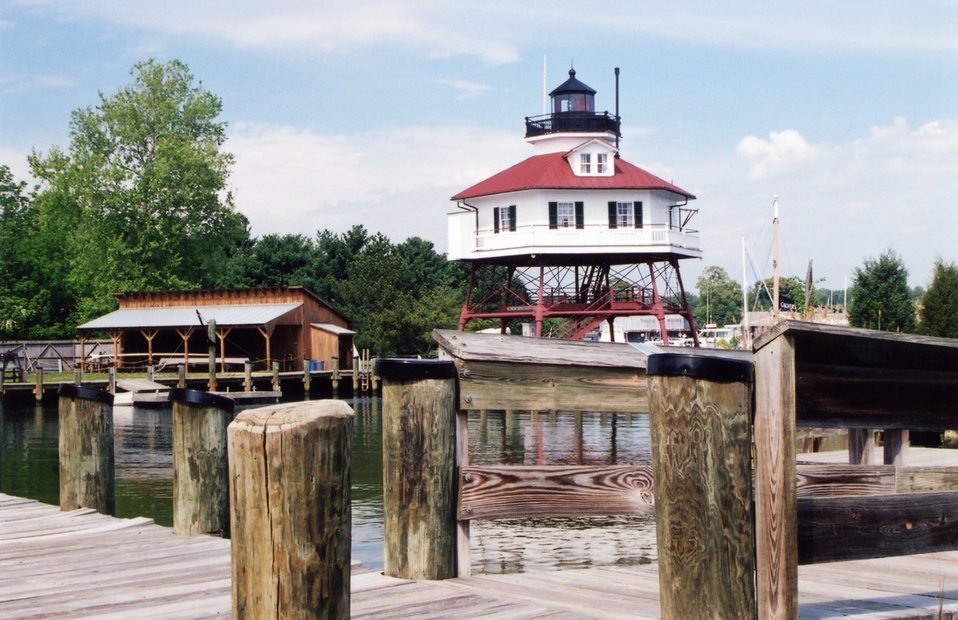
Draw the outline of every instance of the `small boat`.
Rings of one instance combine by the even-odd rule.
[[[125,407],[165,407],[170,405],[170,387],[144,379],[126,379],[116,381],[117,391],[114,396],[114,406]]]

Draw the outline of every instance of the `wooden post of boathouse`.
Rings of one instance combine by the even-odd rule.
[[[186,535],[209,534],[229,537],[229,475],[227,457],[227,431],[235,406],[232,399],[202,391],[178,388],[171,391],[172,411],[173,491],[173,532]]]
[[[74,510],[80,508],[91,508],[103,514],[115,514],[114,475],[113,394],[96,389],[65,383],[59,387],[59,492],[61,510]]]
[[[241,412],[228,427],[232,566],[232,616],[237,619],[273,617],[312,618],[348,618],[350,614],[351,540],[351,464],[354,417],[352,409],[342,401],[324,400],[268,406]]]
[[[649,404],[653,462],[656,530],[662,617],[668,619],[699,618],[749,618],[755,613],[754,564],[754,540],[751,482],[752,363],[747,357],[710,357],[689,353],[663,353],[650,355],[648,363]]]
[[[378,373],[382,380],[384,554],[385,574],[392,577],[411,579],[443,579],[455,577],[457,573],[456,555],[457,533],[456,419],[458,406],[456,366],[450,361],[411,359],[383,359],[378,361]]]

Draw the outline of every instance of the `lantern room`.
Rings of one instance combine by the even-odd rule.
[[[595,136],[613,140],[619,136],[619,116],[606,112],[595,113],[595,97],[596,91],[576,78],[575,69],[570,69],[568,79],[550,93],[550,113],[538,116],[526,118],[526,140],[534,145],[544,141],[543,137],[568,132],[596,134]]]

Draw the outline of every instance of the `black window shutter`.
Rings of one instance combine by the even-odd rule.
[[[634,201],[634,222],[635,228],[643,228],[643,208],[642,210],[643,205],[642,201]]]
[[[574,203],[575,213],[575,227],[578,229],[584,229],[584,203],[581,201],[577,201]]]
[[[494,232],[498,234],[500,227],[500,207],[495,207],[494,210]]]
[[[512,205],[508,207],[509,213],[509,231],[516,231],[517,222],[516,221],[516,205]]]
[[[617,228],[617,203],[614,201],[608,201],[609,227],[611,229]]]
[[[550,201],[548,204],[549,212],[549,229],[558,229],[557,202]]]

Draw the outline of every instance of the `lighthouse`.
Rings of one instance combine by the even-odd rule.
[[[536,336],[542,336],[547,321],[552,334],[579,340],[606,320],[611,327],[618,316],[656,316],[664,345],[669,343],[665,316],[677,314],[685,318],[695,339],[695,324],[681,278],[679,261],[701,257],[700,235],[689,224],[698,210],[689,206],[695,195],[630,163],[619,156],[620,116],[595,110],[595,91],[579,80],[572,68],[566,81],[551,91],[549,113],[525,118],[525,140],[535,150],[530,157],[450,197],[457,207],[448,217],[448,259],[467,263],[470,275],[459,321],[460,331],[474,319],[498,319],[503,332],[511,321],[534,322]]]

